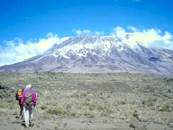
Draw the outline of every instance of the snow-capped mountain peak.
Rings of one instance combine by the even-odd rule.
[[[125,40],[115,36],[100,36],[82,35],[78,35],[80,36],[68,37],[64,39],[59,43],[54,45],[47,51],[41,55],[33,58],[29,60],[9,66],[0,67],[0,71],[21,72],[25,72],[30,71],[31,72],[39,71],[70,72],[115,72],[119,71],[138,72],[146,72],[164,74],[171,74],[173,71],[173,51],[166,49],[157,49],[146,47],[136,41],[134,41],[135,46],[130,46],[128,42],[128,36]]]

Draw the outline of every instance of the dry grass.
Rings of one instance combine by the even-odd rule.
[[[170,78],[164,78],[156,76],[150,76],[138,74],[120,73],[122,74],[83,74],[45,73],[40,74],[0,74],[0,84],[5,86],[9,88],[4,91],[0,90],[0,95],[1,99],[0,110],[8,109],[9,110],[15,110],[18,106],[14,96],[17,87],[17,83],[18,79],[22,77],[24,79],[24,83],[30,81],[39,94],[38,108],[40,113],[44,115],[54,116],[71,117],[82,117],[93,118],[106,117],[112,119],[129,121],[134,115],[134,111],[138,111],[137,116],[144,120],[146,119],[156,121],[162,120],[164,123],[164,118],[160,117],[158,118],[158,113],[165,112],[169,115],[170,112],[172,112],[173,104],[173,100],[171,99],[168,100],[170,92],[173,92],[173,80],[170,80]],[[169,104],[163,104],[166,100]],[[147,113],[157,113],[154,115]],[[8,95],[6,98],[2,95]],[[55,125],[56,129],[59,127]]]

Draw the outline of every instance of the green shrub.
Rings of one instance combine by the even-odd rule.
[[[52,109],[48,109],[47,113],[54,115],[66,115],[67,113],[64,108],[60,106],[61,107],[57,107]]]
[[[40,107],[42,110],[46,110],[47,108],[47,106],[43,105]]]
[[[54,128],[55,130],[59,130],[59,124],[55,124]]]
[[[148,107],[153,106],[155,105],[153,104],[157,101],[156,100],[155,98],[149,98],[147,99],[143,101],[142,100],[142,104],[148,106]]]
[[[76,117],[77,115],[77,113],[73,112],[72,112],[68,114],[70,115],[68,116]]]
[[[89,112],[85,112],[84,115],[85,116],[89,118],[94,118],[94,114]]]
[[[159,111],[164,112],[171,112],[171,108],[168,104],[164,104],[166,105],[160,106]]]

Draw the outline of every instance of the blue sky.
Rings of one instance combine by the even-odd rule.
[[[132,37],[130,42],[132,47],[135,40],[142,42],[147,46],[150,45],[159,46],[166,46],[168,45],[173,48],[173,7],[172,9],[173,1],[171,0],[0,0],[0,66],[13,63],[18,62],[36,55],[43,52],[50,47],[55,43],[60,42],[64,37],[74,35],[81,33],[92,32],[102,33],[105,35],[112,35],[113,32],[119,35],[122,37],[129,32],[127,31],[129,27],[133,30]],[[157,42],[157,45],[154,44]]]
[[[58,34],[60,36],[64,36],[73,34],[73,29],[87,29],[95,31],[103,31],[106,33],[110,33],[115,26],[134,26],[142,29],[149,28],[156,28],[168,31],[173,33],[173,21],[172,23],[173,15],[173,7],[172,9],[173,1],[171,0],[0,0],[0,41],[13,39],[17,37],[28,40],[29,39],[33,39],[45,36],[46,34],[50,32]]]

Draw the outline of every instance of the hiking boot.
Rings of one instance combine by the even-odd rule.
[[[29,125],[30,124],[25,123],[25,127],[27,127],[28,129]]]
[[[34,123],[30,122],[29,121],[29,126],[32,127],[34,126]]]
[[[20,117],[21,116],[16,116],[15,118],[19,119]]]

